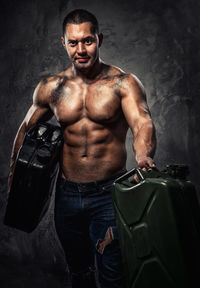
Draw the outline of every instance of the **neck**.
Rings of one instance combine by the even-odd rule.
[[[102,59],[97,58],[97,59],[93,65],[94,66],[84,69],[78,69],[73,63],[72,66],[72,70],[75,76],[78,76],[82,78],[82,79],[91,80],[95,79],[101,72],[103,63],[101,60]]]

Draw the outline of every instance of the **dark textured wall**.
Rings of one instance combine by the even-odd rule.
[[[3,226],[2,222],[5,206],[6,179],[9,171],[9,159],[13,141],[17,130],[28,108],[31,104],[34,87],[43,77],[57,73],[70,64],[60,42],[62,20],[66,13],[75,8],[86,8],[95,14],[99,20],[101,29],[104,35],[104,43],[101,49],[101,58],[106,62],[120,67],[125,71],[134,73],[143,83],[146,89],[148,102],[156,128],[158,144],[155,160],[159,168],[163,168],[168,163],[184,163],[190,166],[190,178],[195,184],[198,190],[200,186],[199,174],[200,166],[200,155],[199,151],[200,143],[200,115],[199,111],[200,103],[199,93],[200,61],[199,21],[200,5],[199,0],[179,0],[175,1],[147,0],[108,1],[86,0],[65,0],[35,0],[29,1],[21,0],[2,0],[1,5],[1,15],[0,22],[1,26],[0,65],[1,76],[0,81],[0,121],[0,139],[1,143],[0,156],[0,213],[1,217],[0,228],[0,277],[1,287],[59,287],[60,271],[64,270],[64,263],[63,253],[55,234],[52,207],[44,220],[35,232],[29,235]],[[127,164],[128,169],[136,165],[131,148],[132,136],[129,132],[127,138],[128,159]]]

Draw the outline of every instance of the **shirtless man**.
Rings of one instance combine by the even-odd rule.
[[[63,32],[62,43],[73,65],[55,76],[49,77],[41,81],[36,88],[33,97],[33,103],[21,125],[15,138],[11,160],[11,170],[9,178],[9,188],[11,183],[17,154],[23,140],[25,133],[39,121],[49,120],[54,114],[63,131],[64,142],[60,160],[60,174],[57,181],[55,208],[55,227],[64,250],[69,269],[72,275],[72,287],[97,287],[93,276],[94,266],[94,253],[96,252],[99,279],[101,287],[122,287],[121,259],[115,223],[115,219],[110,191],[111,186],[114,180],[125,172],[126,158],[125,140],[129,126],[134,136],[133,148],[138,166],[144,169],[155,166],[152,158],[155,151],[155,132],[146,101],[145,92],[141,83],[134,75],[126,73],[118,68],[104,63],[99,56],[99,50],[103,41],[103,35],[99,32],[97,19],[92,14],[84,10],[75,10],[66,16],[63,23]]]

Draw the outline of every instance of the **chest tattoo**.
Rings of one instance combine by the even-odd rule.
[[[62,77],[61,79],[54,90],[52,90],[51,95],[51,100],[52,104],[56,105],[58,102],[60,98],[64,96],[64,92],[63,89],[67,81],[67,77],[63,76],[65,77]]]

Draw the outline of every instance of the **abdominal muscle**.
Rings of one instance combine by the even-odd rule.
[[[112,134],[113,131],[102,127],[102,129],[88,129],[88,126],[83,129],[84,125],[80,129],[70,129],[66,128],[64,132],[64,143],[60,161],[61,171],[61,177],[62,177],[74,182],[86,182],[95,181],[107,178],[115,174],[124,170],[126,164],[126,160],[125,137],[124,137],[123,141]]]

